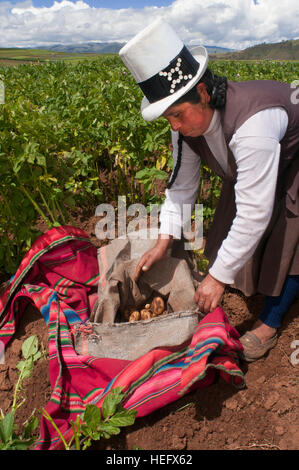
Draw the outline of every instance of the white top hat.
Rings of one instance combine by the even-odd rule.
[[[203,76],[208,64],[208,55],[207,51],[203,46],[199,46],[189,51],[175,32],[170,25],[163,20],[159,19],[147,27],[128,42],[119,52],[121,58],[130,71],[140,87],[145,96],[142,101],[141,108],[142,117],[147,121],[152,121],[160,116],[178,99],[190,90],[199,80]]]

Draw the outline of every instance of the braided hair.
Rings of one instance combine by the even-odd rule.
[[[176,101],[172,106],[188,102],[192,104],[197,104],[201,102],[201,97],[197,90],[197,84],[201,82],[205,83],[207,91],[210,97],[209,106],[213,109],[220,109],[224,107],[226,103],[227,79],[226,77],[220,77],[213,74],[210,69],[207,69],[202,77],[193,88]],[[167,186],[167,189],[170,189],[176,179],[179,170],[181,165],[182,155],[182,151],[183,137],[179,132],[178,145],[178,155],[176,165],[171,178]]]
[[[208,68],[200,81],[206,84],[207,91],[210,96],[210,100],[209,104],[211,108],[216,109],[220,109],[224,107],[226,103],[227,79],[225,76],[221,77],[214,75]]]
[[[167,185],[167,189],[170,189],[176,179],[177,175],[181,165],[182,153],[182,151],[183,137],[181,133],[179,133],[178,142],[178,156],[177,160],[176,165],[172,174],[172,175],[171,179]]]

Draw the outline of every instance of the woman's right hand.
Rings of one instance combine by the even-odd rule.
[[[146,252],[144,254],[141,258],[136,268],[134,276],[134,280],[136,281],[139,279],[141,272],[149,270],[152,265],[158,261],[164,258],[166,254],[168,248],[170,248],[173,242],[173,237],[170,235],[162,235],[160,234],[157,241],[156,245],[152,248]]]

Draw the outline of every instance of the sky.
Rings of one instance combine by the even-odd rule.
[[[240,49],[264,42],[278,42],[283,40],[299,38],[299,11],[298,0],[122,0],[0,0],[0,47],[27,47],[50,46],[56,44],[75,44],[87,42],[109,42],[113,41],[126,42],[153,21],[161,17],[171,24],[185,44],[200,44]]]

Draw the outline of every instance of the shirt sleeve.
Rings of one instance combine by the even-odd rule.
[[[182,154],[181,165],[176,178],[170,189],[166,189],[165,193],[166,197],[161,209],[160,218],[160,226],[159,233],[171,235],[175,238],[181,239],[183,225],[187,222],[186,217],[189,217],[190,211],[184,209],[184,205],[191,205],[192,211],[197,198],[200,179],[200,157],[191,149],[187,143],[183,141],[182,148]],[[178,156],[178,132],[172,132],[173,157],[175,169]]]
[[[231,150],[236,160],[237,168],[237,180],[235,185],[236,207],[236,214],[227,237],[222,243],[214,263],[209,271],[212,276],[225,283],[232,284],[236,275],[253,254],[271,218],[274,202],[280,156],[280,142],[286,131],[288,123],[288,117],[286,111],[282,108],[271,108],[257,113],[244,123],[233,136],[229,144]]]

